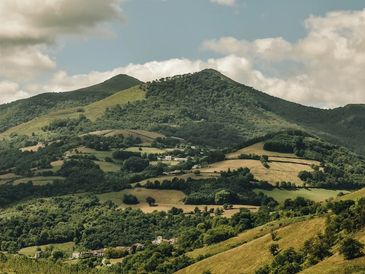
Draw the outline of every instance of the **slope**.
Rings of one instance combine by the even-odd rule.
[[[269,247],[273,242],[269,232],[263,236],[259,237],[237,247],[205,259],[175,273],[182,274],[186,273],[193,274],[200,274],[206,271],[216,274],[225,273],[223,274],[253,273],[261,266],[271,261],[273,257],[270,253]],[[286,249],[290,247],[299,248],[303,245],[305,241],[314,236],[323,230],[325,225],[325,220],[321,218],[316,218],[296,223],[275,230],[280,238],[281,239],[275,243],[279,244],[280,249]],[[297,236],[301,234],[301,238]]]
[[[27,122],[18,125],[9,129],[2,133],[0,133],[0,137],[5,138],[10,136],[15,133],[19,135],[30,135],[34,133],[44,137],[45,133],[43,133],[42,128],[46,126],[50,123],[57,120],[70,119],[76,119],[81,115],[85,115],[89,119],[93,121],[102,116],[104,112],[108,107],[112,107],[118,104],[120,105],[127,104],[131,102],[144,99],[145,95],[144,91],[139,88],[138,86],[134,86],[125,90],[122,90],[116,93],[101,100],[95,102],[89,105],[82,107],[76,107],[70,108],[54,111],[44,115],[35,118]]]
[[[69,92],[55,93],[45,93],[25,99],[2,105],[0,105],[0,132],[17,125],[28,121],[32,119],[56,110],[85,105],[100,100],[115,93],[115,92],[135,86],[141,83],[140,81],[132,77],[125,75],[118,75],[99,84]]]
[[[197,73],[184,75],[158,80],[146,85],[146,96],[147,100],[120,108],[109,109],[103,119],[117,126],[127,128],[143,128],[158,129],[164,133],[184,138],[195,143],[221,147],[236,145],[244,143],[248,140],[259,137],[288,128],[305,130],[320,136],[325,139],[348,147],[361,153],[365,153],[365,140],[363,136],[365,132],[365,105],[351,105],[341,108],[330,110],[308,107],[280,99],[233,81],[216,71],[209,69]]]

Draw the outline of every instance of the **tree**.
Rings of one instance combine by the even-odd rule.
[[[365,245],[356,240],[352,238],[346,238],[341,244],[340,249],[340,253],[344,255],[345,259],[350,260],[359,257],[363,256],[363,254],[362,250],[364,246]]]
[[[148,206],[152,206],[155,205],[156,201],[153,197],[148,196],[146,199],[146,202],[150,205]]]
[[[273,256],[276,256],[279,252],[279,245],[275,243],[273,244],[271,244],[269,248],[270,252]]]
[[[133,156],[124,161],[123,168],[125,170],[132,172],[140,172],[147,168],[149,165],[149,161],[145,159],[138,157]]]
[[[124,194],[123,199],[123,203],[132,205],[134,204],[138,204],[139,202],[138,198],[135,196],[131,194]]]

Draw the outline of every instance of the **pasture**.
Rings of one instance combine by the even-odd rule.
[[[251,235],[247,237],[247,242],[239,246],[207,258],[176,272],[178,274],[200,274],[206,271],[216,274],[247,274],[254,273],[261,266],[272,261],[273,257],[269,251],[269,246],[273,243],[269,230],[268,233],[263,236],[259,234],[255,235]],[[304,242],[318,233],[324,230],[325,224],[325,218],[315,218],[299,222],[275,229],[279,238],[277,242],[281,250],[291,247],[298,248],[303,246]]]
[[[222,171],[232,170],[245,167],[249,168],[256,179],[260,180],[264,180],[272,183],[284,181],[289,181],[299,186],[303,185],[303,183],[298,176],[300,171],[312,171],[312,168],[310,166],[301,164],[281,162],[270,162],[269,164],[270,168],[265,168],[260,161],[256,160],[227,160],[215,163],[205,168],[200,169],[201,173],[204,174],[220,173]]]
[[[51,183],[55,180],[63,180],[66,178],[59,176],[37,176],[33,177],[25,177],[14,180],[13,184],[16,185],[26,183],[30,181],[34,184],[32,185],[40,185],[38,186],[49,184],[47,183]]]
[[[345,193],[350,193],[345,190],[333,190],[314,188],[308,188],[306,189],[302,188],[295,190],[290,190],[278,189],[276,188],[270,191],[269,190],[257,189],[254,190],[256,193],[261,192],[268,196],[273,198],[280,203],[283,203],[287,199],[294,199],[298,197],[302,197],[316,202],[321,202],[331,198],[336,198],[340,192]]]
[[[18,251],[18,253],[26,256],[33,257],[38,248],[39,248],[43,251],[50,248],[53,248],[53,250],[58,250],[70,253],[74,250],[75,246],[75,243],[73,242],[65,242],[67,243],[52,244],[36,246],[34,246],[23,248]]]
[[[244,154],[251,154],[272,156],[283,157],[298,158],[295,154],[289,153],[285,153],[273,152],[264,150],[263,145],[264,147],[264,142],[260,142],[255,144],[254,144],[238,150],[234,152],[228,153],[226,156],[227,159],[234,159],[239,157],[239,155]]]
[[[160,190],[154,189],[136,188],[134,189],[127,189],[122,191],[99,194],[96,196],[102,201],[107,201],[109,200],[113,202],[121,208],[128,208],[128,207],[141,209],[144,213],[150,213],[154,211],[167,211],[174,207],[183,209],[185,213],[193,212],[196,206],[202,210],[207,206],[209,210],[210,209],[221,208],[223,207],[218,205],[186,205],[182,202],[186,195],[183,192],[175,190]],[[255,206],[233,205],[233,209],[225,211],[223,215],[229,217],[238,212],[240,208],[246,208],[255,211],[259,208]],[[139,200],[139,204],[135,205],[128,205],[123,203],[122,199],[124,194],[131,194],[136,196]],[[149,206],[146,202],[146,198],[150,196],[156,200],[156,206]]]

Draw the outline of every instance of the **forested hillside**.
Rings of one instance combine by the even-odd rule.
[[[141,83],[140,81],[132,77],[125,75],[118,75],[102,83],[92,86],[73,91],[68,92],[54,93],[50,92],[41,94],[36,96],[6,104],[0,106],[0,132],[17,125],[28,121],[34,118],[48,113],[55,110],[85,105],[100,100],[113,94],[116,92],[126,89]]]

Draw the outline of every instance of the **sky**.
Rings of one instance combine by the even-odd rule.
[[[361,0],[155,0],[0,0],[0,103],[5,103],[42,93],[67,91],[101,82],[119,73],[128,74],[146,82],[163,77],[199,71],[206,68],[213,68],[235,80],[275,96],[306,105],[329,108],[365,102],[365,2]]]

